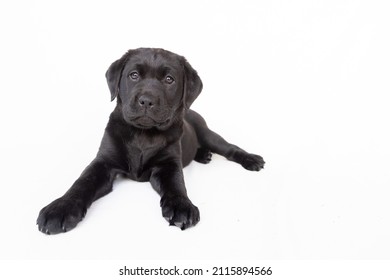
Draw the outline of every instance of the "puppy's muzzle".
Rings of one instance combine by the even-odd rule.
[[[145,110],[145,111],[149,110],[153,108],[157,105],[158,106],[159,104],[158,99],[159,98],[150,94],[142,93],[138,98],[137,103],[139,107],[140,105],[141,110]]]

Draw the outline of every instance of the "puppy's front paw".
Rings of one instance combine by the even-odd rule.
[[[41,210],[38,217],[37,221],[38,229],[42,232],[46,234],[55,234],[68,231],[74,228],[84,217],[86,212],[86,208],[82,204],[72,200],[61,198],[59,198],[48,205]]]
[[[183,230],[189,227],[194,226],[199,222],[200,218],[200,214],[198,208],[192,204],[192,203],[188,198],[180,196],[176,196],[170,197],[163,196],[161,200],[162,213],[164,218],[171,224],[169,225],[175,225]]]
[[[261,156],[254,154],[244,154],[241,161],[241,165],[246,169],[252,171],[260,171],[260,169],[264,168],[264,166],[265,162]]]

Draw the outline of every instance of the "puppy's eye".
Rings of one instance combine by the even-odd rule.
[[[132,80],[138,80],[139,78],[139,73],[135,71],[134,71],[130,73],[129,76]]]
[[[171,84],[174,82],[174,78],[172,76],[168,75],[167,77],[166,75],[165,81],[166,83]]]

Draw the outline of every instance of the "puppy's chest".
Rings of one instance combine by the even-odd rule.
[[[129,175],[135,180],[144,181],[149,179],[150,173],[150,168],[152,165],[151,159],[166,147],[167,143],[166,139],[161,136],[157,136],[149,137],[145,135],[138,135],[131,140],[126,143],[127,159],[129,171]]]

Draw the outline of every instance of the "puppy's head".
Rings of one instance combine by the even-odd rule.
[[[136,127],[144,129],[155,128],[163,130],[169,127],[182,116],[183,110],[188,109],[200,93],[202,89],[202,83],[197,73],[184,58],[171,52],[160,49],[148,49],[142,48],[140,49],[130,50],[118,60],[111,64],[106,73],[106,77],[111,94],[111,100],[117,99],[122,111],[123,118],[128,123]]]

